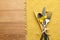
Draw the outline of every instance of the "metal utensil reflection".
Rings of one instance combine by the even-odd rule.
[[[44,40],[42,39],[46,40],[49,40],[49,38],[46,32],[47,32],[47,27],[46,26],[50,21],[52,14],[51,12],[46,12],[46,7],[44,7],[42,11],[42,13],[36,13],[34,10],[35,16],[40,27],[41,27],[42,33],[40,40]]]

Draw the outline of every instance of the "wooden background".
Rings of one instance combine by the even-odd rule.
[[[24,2],[26,1],[22,0],[0,0],[0,40],[25,40],[25,26],[24,13],[25,13],[24,10],[24,5],[25,7]]]

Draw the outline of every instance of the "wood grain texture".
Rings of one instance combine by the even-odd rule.
[[[25,26],[24,13],[25,13],[24,8],[25,5],[24,4],[25,1],[23,0],[0,0],[0,40],[25,40]]]
[[[22,0],[0,0],[0,10],[10,10],[14,9],[12,10],[17,9],[24,9],[24,2],[26,1]]]

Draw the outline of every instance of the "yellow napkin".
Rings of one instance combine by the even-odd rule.
[[[42,33],[40,27],[37,22],[34,15],[34,11],[38,12],[42,12],[43,7],[47,7],[46,8],[47,11],[51,11],[52,12],[52,16],[50,22],[47,26],[48,28],[48,32],[47,32],[49,36],[50,40],[60,40],[60,0],[26,0],[26,40],[40,40],[41,34]]]

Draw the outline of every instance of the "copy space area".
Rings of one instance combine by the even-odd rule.
[[[25,1],[23,0],[0,0],[0,40],[25,40],[25,26],[24,13],[25,13],[24,8],[25,5],[24,4]]]

